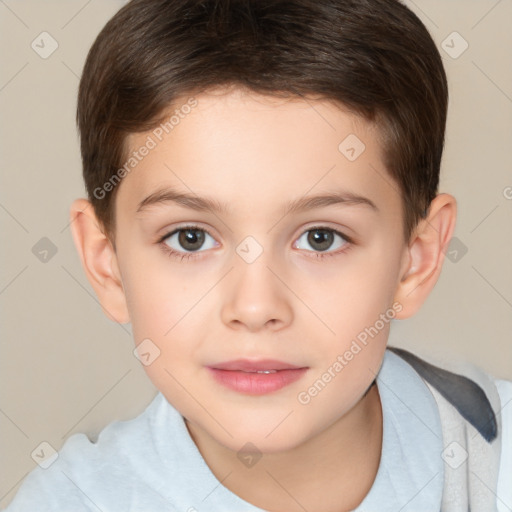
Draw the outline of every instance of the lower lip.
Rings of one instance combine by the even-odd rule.
[[[265,374],[263,373],[221,370],[214,368],[208,368],[212,373],[214,378],[220,383],[228,388],[241,393],[253,395],[264,395],[281,389],[299,380],[306,372],[307,368],[279,370],[274,373]]]

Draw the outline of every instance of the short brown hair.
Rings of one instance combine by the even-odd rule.
[[[89,51],[79,86],[77,120],[80,135],[84,178],[89,198],[107,234],[113,235],[115,195],[118,187],[103,188],[125,163],[127,134],[151,130],[161,123],[163,114],[180,98],[223,85],[235,85],[258,93],[284,97],[312,96],[337,102],[378,126],[386,168],[403,197],[404,234],[407,239],[437,193],[440,165],[443,148],[448,98],[447,80],[439,52],[427,29],[414,13],[397,0],[131,0],[106,24]]]

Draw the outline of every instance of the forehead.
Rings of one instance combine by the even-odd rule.
[[[202,196],[214,197],[220,202],[233,203],[234,198],[245,197],[252,206],[278,204],[305,194],[309,191],[316,193],[342,187],[351,193],[368,196],[377,202],[397,200],[397,187],[392,184],[383,166],[377,127],[332,101],[306,98],[281,98],[236,90],[226,91],[213,90],[193,97],[183,97],[172,106],[163,118],[162,124],[145,133],[132,134],[127,138],[128,158],[138,151],[140,159],[123,180],[118,201],[132,208],[148,195],[165,186]],[[148,147],[144,157],[140,158],[141,148]]]

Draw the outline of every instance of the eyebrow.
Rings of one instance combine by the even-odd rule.
[[[171,203],[175,203],[181,206],[198,211],[209,211],[221,214],[228,214],[230,209],[227,203],[223,203],[208,197],[201,197],[191,194],[178,191],[170,188],[155,191],[141,201],[138,206],[136,211],[140,212],[151,206],[160,204]],[[307,197],[305,196],[289,202],[285,206],[284,215],[340,204],[349,206],[360,205],[369,207],[373,211],[378,212],[379,210],[375,203],[368,198],[348,191],[337,191]]]

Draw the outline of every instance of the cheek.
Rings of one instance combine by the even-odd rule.
[[[178,383],[194,380],[196,368],[191,362],[195,362],[202,342],[206,338],[203,329],[204,322],[197,322],[197,315],[201,305],[198,301],[204,293],[199,284],[187,283],[182,274],[169,273],[169,268],[160,268],[156,265],[141,265],[139,259],[139,265],[126,281],[125,291],[127,295],[134,342],[138,346],[144,347],[144,351],[155,355],[150,364],[144,364],[143,368],[150,379],[158,389],[165,390],[167,399],[180,405],[185,398]],[[205,316],[202,309],[200,314]]]
[[[345,342],[356,336],[361,330],[374,324],[392,305],[396,287],[396,278],[397,272],[396,263],[393,257],[388,257],[371,254],[352,259],[346,266],[342,264],[325,281],[326,285],[308,293],[317,295],[315,306],[319,312],[322,311],[327,324],[331,327],[337,337]]]
[[[123,271],[123,282],[134,335],[136,343],[142,338],[151,337],[164,340],[171,335],[173,329],[180,323],[181,319],[185,319],[198,301],[205,292],[206,283],[202,280],[189,276],[177,266],[170,263],[164,255],[145,259],[135,256],[126,260]]]
[[[145,262],[136,257],[126,263],[127,274],[124,282],[135,345],[144,343],[159,356],[150,365],[144,365],[144,369],[157,388],[172,390],[177,387],[169,372],[181,382],[196,378],[194,374],[201,359],[202,346],[208,338],[208,330],[211,326],[211,298],[204,295],[216,280],[216,275],[198,276],[197,272],[191,275],[168,262],[164,255],[159,262],[157,258]]]
[[[368,388],[378,372],[386,348],[390,325],[400,306],[393,307],[394,276],[384,261],[378,266],[373,260],[373,266],[348,268],[330,282],[329,290],[322,299],[324,308],[321,313],[335,334],[316,337],[316,370],[304,387],[298,401],[313,417],[328,418],[332,421],[344,414],[354,406]]]

